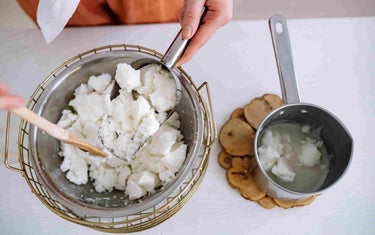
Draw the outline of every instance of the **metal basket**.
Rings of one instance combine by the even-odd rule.
[[[19,126],[18,140],[19,168],[12,166],[8,163],[8,153],[9,133],[11,114],[9,111],[7,117],[4,163],[7,168],[21,173],[28,184],[31,190],[46,207],[59,216],[71,222],[97,230],[105,232],[121,233],[141,231],[150,228],[159,224],[166,220],[176,213],[183,207],[196,191],[202,180],[207,168],[209,155],[212,145],[216,138],[217,132],[214,119],[210,94],[207,81],[197,87],[183,69],[179,67],[180,72],[188,79],[195,90],[199,98],[205,120],[205,136],[204,147],[191,171],[179,188],[161,202],[155,206],[135,214],[121,217],[104,218],[96,217],[80,217],[71,210],[52,198],[43,185],[39,182],[29,156],[28,129],[30,124],[22,119]],[[97,48],[78,55],[64,63],[49,75],[37,88],[28,101],[27,106],[29,109],[33,109],[46,88],[49,80],[54,78],[64,67],[68,68],[70,64],[82,59],[83,57],[100,52],[116,50],[135,51],[152,55],[161,58],[162,54],[153,50],[139,46],[122,44],[124,45],[114,45]],[[208,100],[208,106],[205,102],[201,93],[203,87],[205,88]]]

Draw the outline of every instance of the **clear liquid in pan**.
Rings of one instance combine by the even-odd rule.
[[[289,135],[291,142],[292,149],[292,153],[287,163],[288,168],[295,173],[294,180],[290,182],[286,182],[274,174],[272,172],[271,168],[266,171],[269,176],[277,183],[282,186],[293,191],[306,193],[311,192],[318,190],[323,183],[328,173],[329,165],[328,155],[324,144],[320,147],[317,148],[321,154],[319,163],[315,165],[310,167],[302,166],[298,156],[301,152],[301,142],[309,138],[313,139],[317,141],[322,141],[316,134],[312,135],[310,131],[302,131],[302,126],[297,124],[284,123],[280,123],[271,126],[266,129],[262,134],[260,139],[262,144],[262,139],[266,130],[270,130],[274,133],[278,133],[281,137],[281,139],[287,135]],[[281,158],[283,155],[281,153]]]

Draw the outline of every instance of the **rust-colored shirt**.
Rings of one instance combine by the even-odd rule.
[[[161,23],[162,22],[178,22],[178,13],[183,4],[183,0],[81,0],[75,12],[68,22],[67,26],[91,26],[100,25],[123,24]],[[39,0],[18,0],[19,4],[28,15],[36,22],[37,9]]]

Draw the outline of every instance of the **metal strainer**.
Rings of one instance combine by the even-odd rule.
[[[153,194],[135,201],[129,201],[121,191],[114,191],[110,193],[96,193],[91,183],[84,185],[76,185],[68,181],[59,167],[63,159],[58,155],[60,143],[56,140],[24,121],[21,121],[19,132],[19,158],[20,168],[11,167],[8,163],[8,143],[10,119],[10,114],[8,113],[5,153],[5,166],[21,173],[33,192],[43,204],[56,214],[63,218],[72,222],[98,230],[108,232],[131,232],[143,230],[154,226],[166,220],[183,207],[196,190],[201,181],[206,170],[209,152],[216,137],[216,128],[214,123],[210,98],[207,83],[197,87],[182,69],[178,68],[172,71],[181,79],[182,89],[182,99],[176,109],[180,117],[182,133],[185,137],[185,142],[188,146],[187,157],[180,170],[173,181]],[[73,91],[79,84],[87,82],[89,75],[105,72],[114,73],[116,64],[125,62],[129,63],[140,58],[160,58],[161,54],[153,50],[139,46],[125,45],[113,45],[94,49],[81,54],[64,63],[49,75],[45,81],[39,86],[28,102],[28,107],[54,123],[59,119],[63,109],[69,108],[68,103],[73,97]],[[201,90],[206,87],[210,107],[207,105],[202,96]]]

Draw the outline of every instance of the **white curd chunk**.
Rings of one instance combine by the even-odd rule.
[[[65,110],[62,112],[62,116],[58,122],[57,125],[65,129],[66,129],[72,126],[74,122],[78,119],[78,115],[74,114],[73,114],[71,110]]]
[[[122,63],[117,65],[117,68],[115,78],[116,82],[118,83],[121,88],[128,92],[130,92],[134,89],[138,88],[141,84],[140,79],[140,71],[133,68],[128,64],[126,63]]]
[[[153,93],[151,94],[150,95],[151,102],[154,107],[156,107],[157,110],[164,111],[171,109],[172,109],[175,104],[176,100],[176,87],[174,79],[166,76],[162,74],[155,76],[154,85],[155,88]]]
[[[165,156],[162,159],[163,164],[169,169],[175,170],[176,171],[180,168],[184,161],[186,156],[186,152],[187,146],[185,145],[180,145],[177,149],[171,152],[170,152]]]
[[[73,107],[78,114],[80,118],[83,122],[91,122],[96,123],[103,115],[107,114],[111,114],[112,110],[112,104],[110,100],[110,94],[102,95],[95,93],[91,93],[89,94],[85,94],[79,95],[69,102],[69,105]]]
[[[306,138],[306,140],[302,141],[301,142],[301,148],[300,153],[298,156],[298,158],[302,166],[308,167],[312,167],[319,164],[320,163],[321,153],[318,148],[322,146],[322,143],[314,140],[310,138]]]
[[[119,190],[120,190],[124,191],[126,187],[126,182],[128,177],[131,173],[131,171],[129,167],[128,166],[124,166],[115,169],[118,176],[117,182],[114,187]]]
[[[62,151],[58,154],[65,156],[60,168],[63,172],[67,172],[67,173],[66,177],[72,182],[78,185],[85,184],[88,182],[88,166],[86,161],[86,157],[87,153],[83,152],[83,151],[70,145],[63,143],[62,142],[61,147]]]
[[[141,79],[143,86],[137,89],[137,91],[151,101],[152,105],[154,106],[157,111],[161,112],[169,110],[175,105],[176,99],[176,84],[173,77],[169,73],[162,69],[160,65],[151,64],[141,68]]]
[[[150,146],[151,144],[150,152],[151,154],[156,155],[165,155],[169,152],[176,141],[179,134],[179,131],[167,125],[163,125],[154,135],[152,140],[151,141]]]
[[[90,77],[88,81],[88,85],[93,88],[96,92],[104,93],[110,91],[106,89],[112,84],[113,87],[113,83],[111,83],[111,79],[112,79],[110,74],[102,74],[98,76],[90,76]]]
[[[260,147],[258,150],[260,161],[264,169],[267,170],[271,169],[276,163],[280,158],[280,155],[276,150],[269,146],[265,147]]]
[[[93,183],[94,187],[97,192],[102,192],[107,191],[111,192],[116,184],[118,179],[118,175],[115,170],[115,169],[107,167],[104,163],[100,165],[90,165],[90,177],[96,180]]]
[[[128,179],[127,184],[125,191],[127,195],[128,194],[129,195],[129,199],[132,200],[137,199],[141,197],[145,194],[141,187],[137,185],[134,181]]]
[[[295,172],[291,171],[288,166],[288,161],[284,158],[280,158],[277,162],[272,168],[271,172],[275,175],[280,178],[286,182],[290,182],[294,180],[295,174],[296,176]]]

